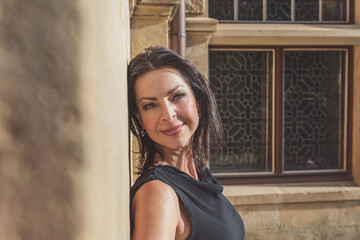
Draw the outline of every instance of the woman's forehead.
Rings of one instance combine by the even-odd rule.
[[[154,70],[146,73],[142,75],[136,80],[135,87],[135,93],[139,94],[163,91],[168,91],[172,89],[177,86],[180,86],[191,90],[189,85],[183,77],[177,70],[169,68],[164,68],[162,69]]]

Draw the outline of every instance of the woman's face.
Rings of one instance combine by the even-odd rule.
[[[198,107],[194,95],[191,90],[189,85],[177,71],[169,68],[154,70],[142,75],[136,80],[135,87],[136,100],[139,114],[137,116],[142,127],[147,132],[148,136],[162,148],[174,149],[180,149],[186,146],[189,142],[199,124]]]

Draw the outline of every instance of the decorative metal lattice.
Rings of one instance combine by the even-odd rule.
[[[268,51],[214,51],[209,51],[209,77],[210,85],[215,95],[219,112],[221,117],[224,128],[224,136],[225,144],[221,153],[213,154],[210,164],[212,171],[217,172],[248,172],[271,171],[271,167],[267,165],[267,127],[268,97],[267,95],[269,78],[271,77],[269,59],[271,59],[272,52]]]
[[[267,21],[291,21],[291,0],[267,0]]]
[[[295,3],[295,21],[319,21],[319,4],[318,0],[296,0]]]
[[[234,0],[211,0],[213,1],[209,1],[209,17],[223,20],[227,20],[234,21]]]
[[[346,13],[347,11],[346,6],[347,8],[346,0],[325,0],[327,1],[323,1],[323,21],[346,21]]]
[[[263,0],[240,0],[242,1],[238,1],[238,20],[241,21],[262,21],[263,17]]]
[[[246,22],[250,21],[257,22],[261,21],[266,22],[290,22],[294,23],[301,22],[323,23],[334,22],[349,22],[350,17],[349,16],[351,10],[349,7],[349,0],[208,0],[209,6],[209,17],[218,19],[222,21]],[[238,6],[235,9],[234,6]]]
[[[335,169],[339,168],[340,152],[339,148],[341,140],[339,134],[341,119],[340,115],[341,97],[341,80],[342,68],[341,64],[344,58],[343,51],[313,51],[284,51],[284,64],[285,70],[284,74],[283,117],[283,162],[285,171],[296,170],[321,169]]]

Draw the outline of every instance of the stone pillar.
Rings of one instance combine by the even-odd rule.
[[[57,240],[129,239],[129,155],[127,110],[126,75],[127,63],[130,55],[129,34],[128,0],[91,1],[81,0],[26,0],[0,0],[0,213],[0,239]]]
[[[169,47],[170,45],[169,39],[170,27],[169,23],[171,21],[176,9],[176,7],[179,3],[179,0],[139,0],[134,8],[134,12],[131,18],[131,56],[132,58],[143,51],[146,48],[152,46],[160,46]]]
[[[216,31],[217,23],[218,25],[218,20],[213,19],[204,17],[186,17],[186,29],[187,39],[186,58],[195,65],[198,69],[204,76],[208,77],[208,47],[210,38],[212,33]]]
[[[186,0],[186,31],[187,37],[186,58],[195,65],[198,69],[204,76],[208,77],[208,46],[210,38],[212,33],[216,31],[218,20],[212,19],[207,17],[207,14],[205,0]]]

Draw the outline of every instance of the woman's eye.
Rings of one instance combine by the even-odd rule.
[[[184,97],[186,95],[183,93],[179,93],[181,94],[176,94],[173,98],[173,100],[180,99]]]
[[[148,105],[143,106],[143,110],[148,110],[154,107],[156,105],[153,103],[149,103],[151,104],[146,104]]]

